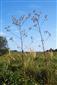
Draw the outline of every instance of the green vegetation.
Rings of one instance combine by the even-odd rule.
[[[46,54],[48,58],[47,59],[47,65],[46,67],[45,60],[45,55],[44,57],[43,53],[38,52],[40,53],[31,53],[33,52],[29,53],[25,53],[11,52],[10,55],[8,53],[4,55],[0,56],[0,85],[57,85],[57,52],[53,52],[52,56],[50,52],[47,52]]]
[[[2,55],[8,52],[8,43],[5,37],[4,36],[0,36],[0,55]]]

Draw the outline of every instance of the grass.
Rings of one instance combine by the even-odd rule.
[[[45,63],[45,58],[44,54],[39,52],[40,53],[22,53],[24,54],[16,52],[11,52],[10,56],[9,54],[6,54],[2,56],[0,56],[0,85],[57,85],[57,52],[53,52],[53,54],[51,57],[50,53],[46,53],[47,57],[47,64],[48,62],[47,67]]]

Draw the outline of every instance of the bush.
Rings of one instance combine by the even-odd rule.
[[[0,56],[4,55],[4,54],[8,53],[8,49],[6,48],[4,49],[0,49]]]

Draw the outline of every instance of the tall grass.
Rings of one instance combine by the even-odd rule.
[[[48,55],[49,55],[47,59],[48,59],[48,65],[46,68],[45,61],[45,57],[43,53],[36,53],[36,55],[34,58],[34,53],[23,53],[23,55],[22,57],[22,53],[13,52],[12,51],[10,56],[7,54],[3,56],[0,57],[0,82],[1,84],[0,85],[5,85],[3,84],[7,85],[57,85],[57,53],[55,52],[54,51],[52,58],[49,53]],[[23,57],[23,59],[21,58]],[[47,83],[48,81],[48,84]]]

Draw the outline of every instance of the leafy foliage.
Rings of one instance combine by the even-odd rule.
[[[6,38],[2,36],[0,36],[0,55],[1,55],[5,54],[8,50],[8,44]]]

